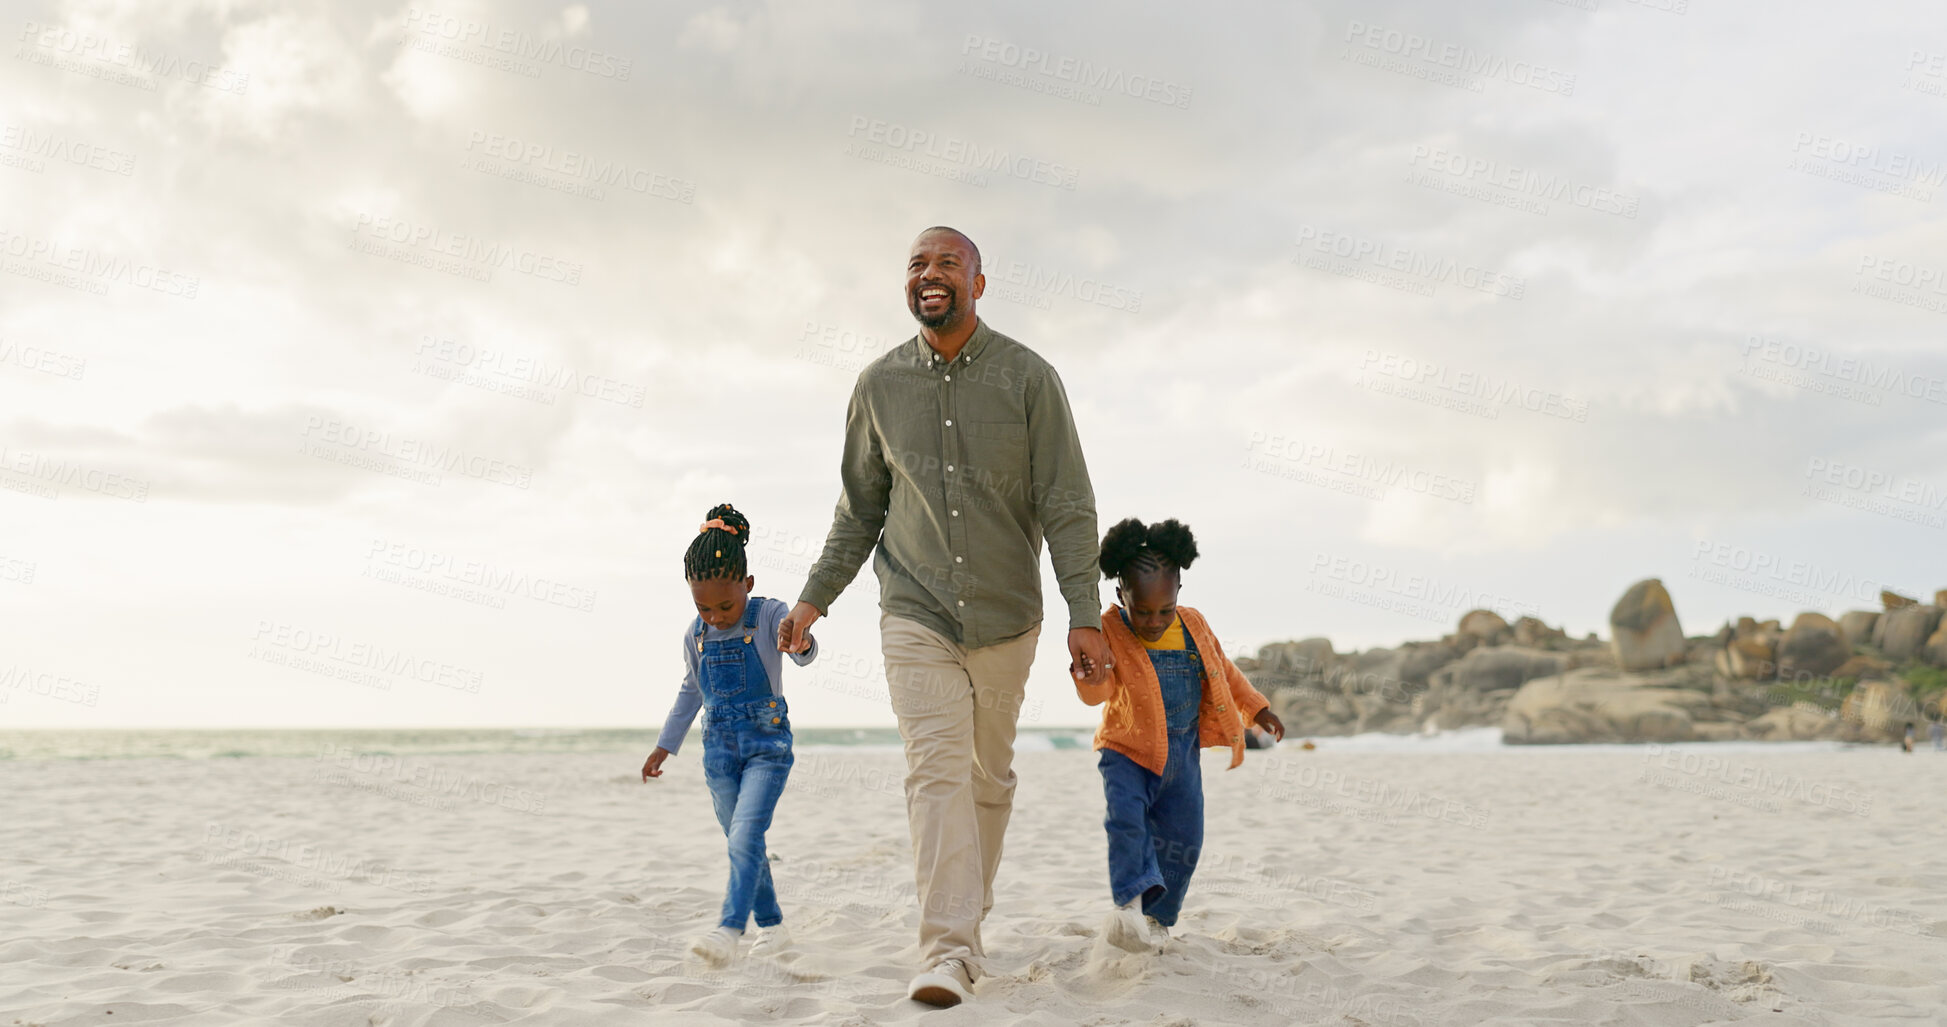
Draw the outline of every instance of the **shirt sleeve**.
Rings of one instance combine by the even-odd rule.
[[[833,523],[818,561],[812,568],[799,600],[811,604],[826,616],[830,606],[855,577],[877,543],[887,517],[892,480],[865,401],[865,376],[862,372],[848,403],[841,467],[841,494],[835,509]]]
[[[682,640],[686,675],[673,704],[661,727],[657,745],[673,754],[677,753],[702,703],[698,675],[698,664],[692,635],[686,630]]]
[[[1030,466],[1036,510],[1062,594],[1068,607],[1068,629],[1099,628],[1103,611],[1099,597],[1099,544],[1095,498],[1072,413],[1062,382],[1051,367],[1031,381],[1026,391]]]

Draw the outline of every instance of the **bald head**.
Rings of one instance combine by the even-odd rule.
[[[972,331],[970,319],[975,316],[975,303],[984,292],[980,255],[976,245],[963,233],[948,226],[934,226],[923,231],[914,239],[907,266],[906,281],[909,310],[924,328],[953,335],[962,329]]]
[[[976,244],[965,233],[949,226],[933,226],[922,231],[915,240],[915,248],[930,236],[941,236],[956,240],[964,248],[965,254],[969,259],[972,273],[979,274],[982,269],[980,252]]]

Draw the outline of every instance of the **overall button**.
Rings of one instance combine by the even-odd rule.
[[[780,723],[780,718],[775,717],[771,719],[771,724],[775,725]]]
[[[775,708],[777,704],[775,701],[770,701],[767,705],[771,708]]]

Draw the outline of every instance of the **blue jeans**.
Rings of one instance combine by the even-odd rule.
[[[753,913],[758,927],[771,927],[783,921],[771,876],[764,839],[794,760],[788,723],[772,724],[771,709],[758,710],[732,707],[713,709],[705,725],[703,769],[716,816],[727,836],[730,868],[720,926],[742,932]]]
[[[1168,758],[1162,775],[1153,774],[1116,750],[1101,750],[1098,766],[1104,782],[1110,882],[1115,903],[1122,906],[1141,895],[1141,910],[1166,926],[1175,925],[1197,864],[1203,837],[1203,799],[1196,727],[1169,735]]]

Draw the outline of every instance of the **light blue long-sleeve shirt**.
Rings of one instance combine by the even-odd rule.
[[[673,705],[661,728],[657,745],[673,754],[677,752],[703,703],[699,683],[700,654],[692,626],[684,628],[681,641],[687,673]],[[752,597],[747,601],[758,604],[757,624],[753,632],[753,642],[768,676],[772,695],[782,696],[781,673],[782,655],[776,644],[778,626],[790,610],[782,600]],[[702,639],[705,643],[731,638],[740,638],[744,633],[741,616],[737,623],[726,629],[719,630],[706,625]],[[805,653],[789,655],[798,666],[809,665],[816,657],[819,649],[814,637],[811,646]]]

